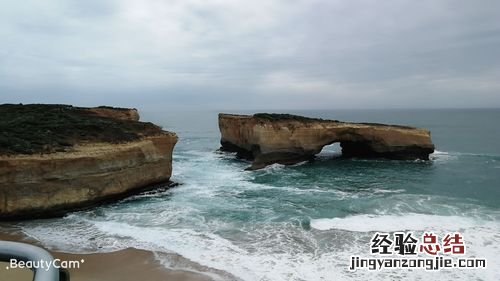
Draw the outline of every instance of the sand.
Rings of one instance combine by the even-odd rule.
[[[155,258],[153,252],[131,248],[109,253],[83,254],[74,254],[51,251],[52,255],[62,261],[78,261],[85,260],[80,264],[80,268],[69,269],[71,281],[207,281],[212,279],[201,274],[185,271],[168,269],[161,265]],[[0,281],[32,281],[32,273],[28,270],[13,269],[6,270],[7,263],[0,263]],[[0,240],[7,241],[25,242],[39,246],[36,241],[31,240],[18,233],[10,233],[0,232]]]

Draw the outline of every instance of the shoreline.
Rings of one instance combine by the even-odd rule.
[[[169,280],[188,281],[211,281],[213,279],[206,275],[189,271],[168,269],[157,260],[154,252],[133,248],[128,248],[122,250],[106,253],[77,254],[48,250],[54,257],[64,261],[79,261],[83,259],[85,263],[81,263],[80,268],[68,269],[71,281],[134,281],[147,279],[149,281],[165,281]],[[38,241],[28,237],[16,230],[4,232],[7,228],[1,227],[0,240],[5,241],[22,242],[31,244],[41,247]],[[0,276],[2,280],[6,277],[11,281],[25,281],[27,274],[23,269],[18,272],[9,271],[2,265],[0,268]]]

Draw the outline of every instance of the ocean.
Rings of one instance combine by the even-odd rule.
[[[244,171],[250,162],[236,160],[233,154],[218,152],[220,137],[217,125],[217,112],[166,112],[142,111],[141,120],[151,121],[177,133],[180,139],[174,150],[172,180],[182,185],[165,191],[143,193],[113,204],[70,214],[62,218],[25,222],[18,224],[26,234],[39,240],[47,247],[70,252],[105,252],[130,247],[152,250],[165,267],[204,272],[219,280],[389,280],[500,280],[500,159],[500,109],[430,109],[426,110],[359,110],[287,111],[294,114],[347,121],[358,121],[408,125],[430,129],[436,150],[429,161],[405,161],[341,159],[339,146],[335,144],[324,148],[315,161],[291,166],[273,165],[259,171]],[[443,269],[439,271],[428,271],[421,269],[348,270],[351,256],[374,257],[370,252],[371,239],[376,232],[391,233],[396,231],[411,232],[416,237],[431,231],[441,237],[448,233],[458,232],[463,236],[467,258],[483,258],[487,260],[487,269]]]

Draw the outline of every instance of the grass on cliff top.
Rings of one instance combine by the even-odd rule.
[[[110,109],[120,111],[127,111],[131,109],[127,108],[116,107],[106,106],[99,106],[96,108],[105,109]]]
[[[49,153],[68,150],[76,143],[93,142],[121,143],[140,139],[144,136],[156,135],[162,132],[161,128],[151,123],[115,119],[98,116],[82,108],[75,107],[68,105],[52,105],[36,104],[26,105],[2,104],[0,108],[0,155],[19,154]]]
[[[305,117],[297,115],[287,114],[265,113],[258,113],[253,115],[254,117],[264,119],[270,121],[287,121],[285,120],[304,122],[319,122],[317,121],[326,122],[339,122],[341,121],[335,120],[323,119],[319,118],[315,118]],[[350,123],[352,124],[356,124],[374,126],[392,127],[406,129],[415,129],[415,127],[408,126],[404,125],[397,125],[377,123],[362,122],[360,123]],[[351,122],[349,122],[342,122],[347,124]]]
[[[253,116],[257,118],[265,119],[271,121],[275,121],[288,120],[292,121],[309,122],[325,121],[332,122],[339,122],[336,120],[327,120],[319,118],[313,118],[296,115],[288,114],[267,113],[257,113],[253,115]]]

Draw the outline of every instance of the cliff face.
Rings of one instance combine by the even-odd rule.
[[[98,116],[116,119],[134,121],[139,121],[140,117],[138,112],[137,109],[118,108],[104,107],[95,107],[93,108],[85,108],[86,111],[91,112]]]
[[[94,205],[100,202],[121,198],[129,194],[136,193],[154,184],[169,182],[172,171],[172,152],[178,138],[174,133],[163,131],[153,125],[129,120],[115,123],[107,116],[104,124],[106,129],[112,125],[114,130],[124,129],[127,133],[117,134],[123,139],[102,140],[95,136],[76,143],[62,151],[46,153],[44,149],[34,153],[13,153],[8,149],[8,153],[0,154],[0,219],[24,219],[53,216]],[[93,119],[87,119],[82,115],[83,123],[92,122],[90,127],[80,127],[78,133],[89,131],[100,124]],[[26,133],[13,135],[22,138]]]
[[[324,146],[340,141],[343,156],[348,157],[401,159],[419,159],[428,160],[429,154],[435,150],[428,130],[403,126],[363,123],[350,123],[328,120],[306,118],[298,116],[273,114],[258,114],[253,116],[243,115],[219,114],[219,127],[221,134],[221,150],[237,152],[238,157],[254,160],[250,169],[258,169],[274,163],[292,164],[313,158]]]

